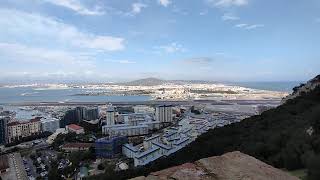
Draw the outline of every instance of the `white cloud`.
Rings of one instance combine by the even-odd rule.
[[[207,0],[208,3],[216,7],[224,7],[239,6],[243,6],[248,4],[248,0]]]
[[[205,11],[202,11],[198,14],[202,16],[203,16],[207,14],[208,14],[208,10],[203,10]]]
[[[72,25],[64,23],[58,20],[52,18],[39,15],[12,10],[0,10],[0,26],[5,28],[0,28],[0,34],[2,34],[2,37],[10,37],[18,39],[27,39],[32,42],[42,46],[53,45],[60,46],[66,48],[81,48],[81,50],[111,51],[123,50],[125,47],[123,38],[110,36],[100,35],[93,34],[88,32],[79,30],[78,28]]]
[[[241,19],[239,17],[229,13],[226,13],[221,17],[223,21],[233,21]]]
[[[235,27],[241,28],[249,26],[247,25],[249,24],[242,23],[240,24],[235,25]]]
[[[185,52],[186,50],[182,45],[175,42],[171,43],[167,45],[155,47],[155,49],[162,50],[163,50],[167,53],[172,53],[181,52]]]
[[[79,14],[84,15],[101,15],[105,14],[105,12],[100,10],[102,8],[98,6],[93,9],[90,9],[79,1],[80,0],[45,0],[45,2],[48,2],[57,6],[61,6],[62,7],[67,8],[76,12]]]
[[[244,29],[249,30],[260,28],[265,27],[265,25],[263,24],[251,24],[253,25],[243,23],[241,24],[239,24],[235,25],[235,27]]]
[[[252,29],[261,28],[265,26],[266,25],[260,24],[252,24],[254,25],[250,25],[246,27],[246,29],[251,30]]]
[[[195,58],[183,59],[182,62],[188,64],[192,64],[192,65],[196,64],[199,65],[199,64],[203,65],[207,65],[215,61],[213,58],[207,57],[197,57]]]
[[[116,63],[125,64],[136,64],[136,62],[131,60],[119,60],[109,59],[107,60],[103,60],[106,62]]]
[[[172,12],[182,15],[188,15],[189,13],[186,9],[182,9],[177,7],[178,6],[173,6]]]
[[[122,64],[135,64],[136,62],[135,61],[125,60],[120,60],[119,63]]]
[[[170,0],[158,0],[158,3],[165,7],[166,7],[172,3]]]
[[[142,9],[147,7],[147,5],[142,3],[133,3],[132,6],[132,13],[135,14],[139,14],[140,13]]]
[[[45,48],[43,48],[31,47],[16,43],[1,43],[0,41],[0,54],[2,59],[24,63],[30,63],[53,64],[57,64],[70,65],[75,64],[78,66],[88,67],[88,66],[92,67],[91,60],[87,56],[60,50],[53,50]]]

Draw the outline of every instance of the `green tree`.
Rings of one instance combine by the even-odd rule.
[[[311,180],[319,180],[320,178],[320,155],[315,155],[310,157],[307,163],[308,175],[308,179]]]

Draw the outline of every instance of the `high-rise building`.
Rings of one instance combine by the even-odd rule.
[[[73,109],[70,109],[64,113],[66,114],[61,118],[60,127],[64,128],[66,125],[73,124],[79,124],[81,121],[86,120],[94,120],[99,119],[99,112],[97,107],[91,108],[81,107],[77,107]]]
[[[75,109],[70,109],[68,110],[67,110],[62,118],[61,117],[60,124],[60,128],[65,128],[67,124],[68,125],[71,124],[78,123],[77,119],[76,118],[76,113]]]
[[[106,112],[106,125],[114,125],[115,123],[115,110],[113,106],[111,105],[109,105]]]
[[[158,121],[163,122],[172,122],[173,118],[172,117],[172,105],[160,105],[156,107],[155,119]]]
[[[2,116],[0,116],[0,144],[6,144],[7,140],[7,124],[10,119],[10,117]]]
[[[84,119],[81,120],[94,120],[99,119],[99,111],[97,107],[94,107],[90,108],[86,108],[85,113]]]

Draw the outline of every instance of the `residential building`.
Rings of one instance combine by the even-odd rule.
[[[129,158],[134,158],[137,153],[139,152],[139,147],[138,149],[135,145],[134,147],[133,144],[124,144],[122,147],[122,154]]]
[[[120,117],[118,118],[123,119],[124,123],[128,124],[132,126],[136,126],[140,124],[141,122],[145,122],[146,120],[146,114],[138,113],[134,113],[130,114],[122,114],[118,116]]]
[[[115,123],[115,110],[113,106],[111,105],[109,105],[106,111],[106,125],[114,125]]]
[[[78,134],[84,134],[84,128],[78,125],[75,124],[71,124],[66,126],[66,130],[70,133],[71,132]]]
[[[60,126],[60,120],[56,118],[52,118],[51,117],[47,118],[42,118],[41,121],[42,132],[50,132],[54,133]]]
[[[111,158],[118,154],[122,152],[122,145],[127,143],[129,138],[122,136],[118,137],[116,137],[108,138],[109,137],[99,139],[95,141],[95,148],[96,156],[99,157],[107,158]]]
[[[10,143],[16,140],[21,140],[21,138],[28,137],[28,136],[37,135],[41,133],[41,120],[40,122],[41,117],[38,117],[29,121],[17,121],[11,122],[7,124],[8,136],[8,142]]]
[[[6,144],[7,142],[7,123],[9,122],[10,118],[11,117],[4,116],[0,116],[0,144]]]
[[[144,139],[143,144],[144,149],[148,149],[152,147],[152,143],[155,142],[159,142],[160,140],[160,135],[153,135],[155,136],[148,137]]]
[[[159,121],[163,123],[168,123],[169,121],[169,123],[173,121],[172,114],[172,105],[160,105],[156,107],[156,111],[155,116],[156,121]]]
[[[60,127],[64,127],[63,128],[67,125],[72,124],[77,124],[84,120],[95,120],[99,118],[99,111],[97,107],[89,107],[91,108],[83,107],[77,107],[75,108],[74,108],[67,110],[62,118],[61,117]]]
[[[97,107],[87,107],[85,110],[85,112],[83,120],[94,120],[99,119],[99,111]]]
[[[150,107],[151,106],[141,105],[137,105],[133,107],[135,113],[139,113],[150,114],[154,114],[155,111],[154,108]]]
[[[161,128],[162,127],[162,123],[159,121],[148,121],[140,123],[140,125],[147,125],[149,130],[157,130]]]
[[[108,125],[102,126],[102,130],[103,134],[107,134],[110,136],[132,136],[143,135],[148,134],[148,126],[146,125],[131,126],[128,124],[116,124],[118,125],[106,126]]]
[[[162,155],[159,147],[153,146],[147,150],[137,154],[133,159],[134,159],[134,166],[140,166],[145,165],[161,157]]]

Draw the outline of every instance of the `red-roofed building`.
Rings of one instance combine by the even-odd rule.
[[[84,134],[84,128],[78,125],[74,124],[71,124],[66,126],[66,130],[69,132],[73,132],[77,134]]]
[[[8,142],[10,143],[16,140],[20,140],[22,138],[34,135],[40,134],[41,132],[41,117],[37,117],[28,121],[14,121],[7,124],[8,134]]]

